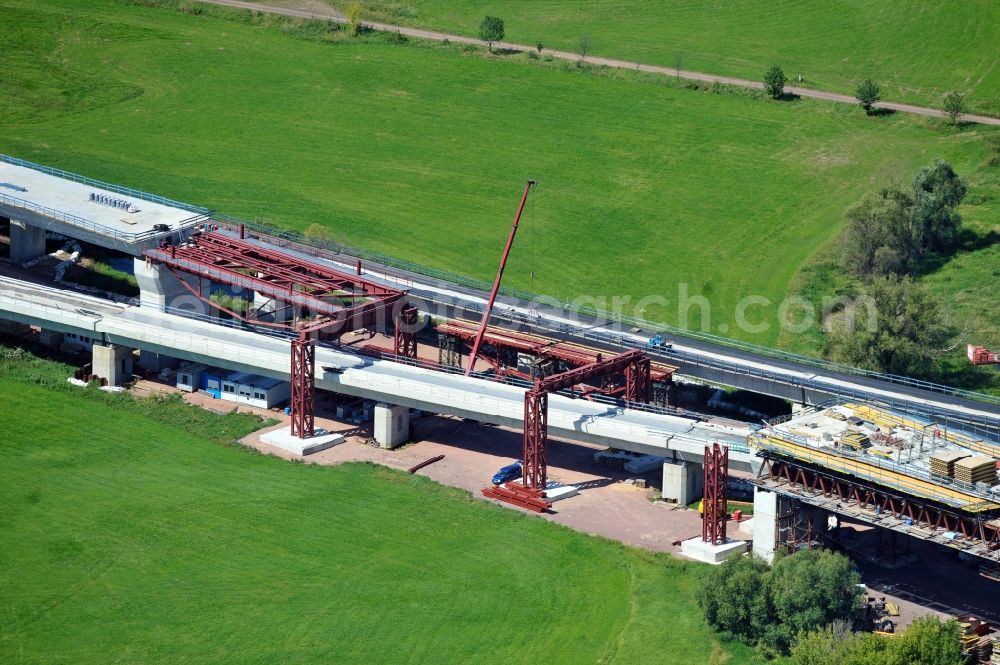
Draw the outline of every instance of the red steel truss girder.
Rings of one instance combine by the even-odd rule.
[[[797,485],[808,491],[828,497],[836,495],[839,500],[866,509],[878,509],[899,519],[905,516],[913,520],[915,525],[924,525],[932,531],[942,529],[962,534],[964,538],[979,540],[994,548],[1000,544],[1000,520],[964,514],[936,505],[932,502],[910,496],[900,495],[856,479],[843,477],[784,459],[765,456],[764,461],[768,473],[773,479],[782,480],[790,485]]]
[[[726,522],[728,514],[727,498],[728,476],[728,447],[715,443],[705,446],[704,455],[704,488],[702,534],[703,542],[714,544],[723,544],[726,540]]]
[[[250,289],[282,302],[294,304],[317,314],[350,319],[370,305],[385,307],[402,298],[403,292],[316,264],[273,250],[268,250],[241,240],[213,234],[199,234],[194,242],[177,247],[172,246],[144,251],[146,256],[171,268],[219,283]],[[368,302],[346,307],[339,301],[367,298]],[[243,245],[242,251],[235,250],[232,245]],[[327,302],[324,297],[334,298],[337,302]]]
[[[569,388],[578,383],[582,383],[594,378],[616,373],[623,371],[631,365],[647,359],[643,351],[638,349],[623,353],[606,360],[601,360],[586,366],[571,369],[567,371],[540,379],[536,382],[536,390],[543,390],[549,392],[557,392],[564,389]]]
[[[401,291],[358,276],[354,273],[342,271],[325,264],[299,257],[281,250],[219,233],[203,233],[192,236],[192,244],[175,248],[177,253],[196,247],[208,252],[219,262],[232,267],[254,269],[263,274],[263,278],[288,287],[299,286],[309,291],[348,298],[354,293],[365,295],[390,295]]]
[[[313,341],[304,337],[300,337],[292,342],[291,349],[291,433],[293,437],[304,438],[311,437],[314,433],[314,407],[315,346]]]
[[[569,342],[553,340],[538,335],[508,330],[491,326],[486,329],[483,341],[495,347],[501,347],[516,351],[534,354],[541,357],[554,358],[579,366],[597,362],[602,355],[601,351]],[[461,320],[451,320],[437,325],[436,330],[441,333],[455,337],[467,342],[474,340],[477,331],[475,325]],[[651,362],[650,380],[659,382],[670,381],[677,368],[664,364]]]
[[[418,308],[406,304],[400,311],[396,318],[394,329],[394,354],[406,358],[417,358],[417,337],[416,328],[418,320]]]
[[[525,393],[524,412],[523,467],[523,484],[529,488],[545,491],[547,479],[547,416],[548,392],[536,388]]]

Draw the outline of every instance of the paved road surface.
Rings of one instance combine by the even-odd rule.
[[[582,60],[590,64],[679,77],[684,79],[722,83],[736,86],[763,90],[762,82],[677,69],[597,56],[582,57],[576,53],[546,49],[544,54],[556,58],[573,61]],[[347,24],[347,19],[331,10],[319,12],[285,7],[270,6],[242,0],[199,0],[208,3],[310,19],[329,20],[343,24]],[[377,31],[397,32],[413,38],[468,44],[485,45],[483,41],[475,38],[367,21],[365,25]],[[786,85],[786,92],[799,96],[841,103],[858,104],[854,96]],[[939,109],[894,102],[879,102],[874,107],[926,116],[941,117],[944,113]],[[966,114],[961,117],[966,122],[994,125],[1000,125],[1000,118],[978,115]],[[522,51],[534,50],[533,46],[504,42],[494,42],[495,48]]]

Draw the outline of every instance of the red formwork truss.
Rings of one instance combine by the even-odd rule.
[[[315,342],[321,339],[335,339],[351,331],[383,326],[392,319],[392,312],[397,310],[397,343],[406,354],[416,355],[416,309],[403,304],[405,292],[361,277],[357,274],[336,269],[329,265],[219,231],[214,230],[194,233],[187,242],[179,245],[168,244],[143,252],[147,260],[161,264],[176,273],[185,273],[213,283],[226,285],[261,294],[280,304],[280,308],[292,308],[294,314],[288,322],[262,320],[248,311],[244,315],[223,307],[183,280],[179,282],[203,302],[250,324],[284,328],[298,333],[291,346],[290,374],[291,378],[292,435],[308,439],[314,432]],[[412,322],[411,326],[400,326],[401,321]]]
[[[727,497],[728,477],[728,447],[715,442],[710,446],[706,445],[704,453],[704,483],[703,506],[702,540],[707,543],[716,545],[725,543],[727,538],[726,529],[726,523],[728,515]]]

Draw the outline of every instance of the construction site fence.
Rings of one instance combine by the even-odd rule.
[[[616,323],[632,328],[639,328],[645,334],[663,333],[707,342],[762,356],[840,373],[865,377],[996,405],[1000,405],[1000,397],[908,377],[862,369],[810,356],[806,356],[703,332],[678,328],[671,325],[624,315],[613,314],[593,307],[559,301],[566,310],[595,319],[595,323]],[[323,239],[310,237],[296,231],[281,229],[265,223],[244,220],[226,215],[214,214],[213,219],[231,228],[242,226],[252,232],[298,245],[305,245],[337,254],[420,275],[453,285],[479,291],[489,291],[492,285],[488,282],[425,266],[367,250]],[[527,304],[549,298],[522,290],[501,286],[499,293]],[[790,383],[788,375],[760,370],[740,364],[744,374]],[[861,398],[871,394],[862,390],[840,390],[827,384],[815,384],[815,389],[825,392],[837,391],[841,394]],[[704,357],[673,351],[660,350],[665,356],[705,365]],[[619,340],[621,347],[638,348],[641,344]],[[735,364],[724,365],[727,371],[733,371]],[[795,382],[796,386],[811,387],[806,383]],[[615,335],[608,335],[613,343]],[[538,325],[539,321],[532,321],[532,325]],[[602,341],[608,340],[602,334]]]

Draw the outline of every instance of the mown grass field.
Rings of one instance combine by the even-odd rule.
[[[10,350],[0,346],[0,393],[6,412],[0,458],[0,662],[9,663],[486,663],[616,663],[657,662],[692,663],[748,662],[753,656],[746,648],[714,639],[693,602],[693,592],[703,572],[700,565],[645,553],[485,503],[420,477],[360,464],[333,468],[291,463],[224,444],[254,427],[248,417],[219,416],[177,403],[145,404],[66,387],[68,368],[32,359],[3,359]]]
[[[818,352],[817,335],[780,335],[777,304],[802,284],[801,267],[829,254],[846,206],[895,177],[907,181],[916,169],[938,157],[950,160],[972,185],[964,214],[974,238],[987,237],[1000,221],[1000,169],[991,163],[986,140],[999,130],[972,125],[954,130],[940,121],[903,116],[868,118],[857,108],[806,101],[779,103],[738,92],[679,89],[671,79],[575,67],[415,42],[395,44],[385,35],[354,39],[321,25],[205,7],[203,14],[184,13],[168,2],[0,0],[0,23],[12,27],[0,47],[7,95],[0,97],[0,151],[301,231],[317,222],[339,240],[453,272],[490,280],[525,178],[538,179],[504,283],[569,300],[581,295],[600,298],[662,296],[670,302],[635,313],[679,324],[679,288],[711,301],[710,318],[693,306],[686,325],[756,342]],[[959,320],[974,320],[975,342],[1000,344],[995,306],[996,244],[973,244],[933,276]],[[747,295],[762,295],[773,304],[750,312],[751,320],[769,324],[763,332],[749,333],[734,325],[736,303]]]
[[[673,67],[680,53],[683,69],[760,80],[769,66],[780,63],[789,77],[803,76],[804,86],[852,94],[858,81],[869,75],[882,84],[885,98],[940,107],[943,94],[955,89],[967,94],[970,105],[987,113],[1000,114],[1000,72],[995,45],[1000,43],[1000,5],[990,0],[971,0],[955,3],[900,0],[869,2],[862,0],[761,0],[743,1],[693,0],[675,1],[641,0],[625,3],[608,0],[549,0],[542,2],[481,2],[477,0],[364,0],[370,17],[388,22],[478,37],[478,24],[486,13],[504,18],[508,41],[577,52],[581,36],[590,36],[593,54]],[[326,0],[343,12],[350,0]],[[257,0],[263,4],[290,4],[299,0]]]

